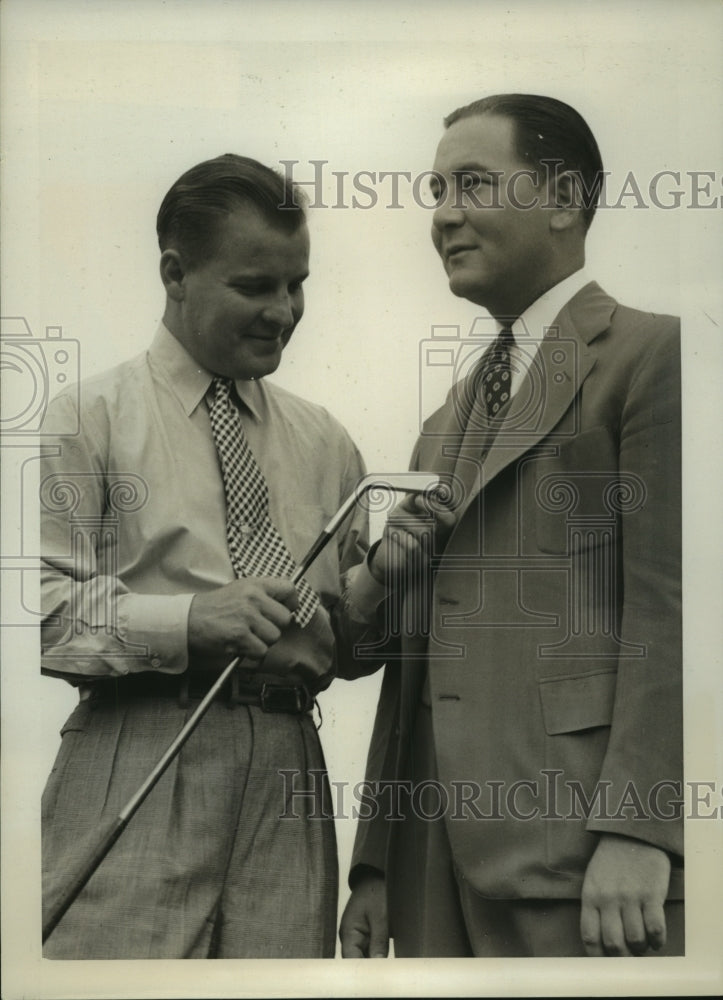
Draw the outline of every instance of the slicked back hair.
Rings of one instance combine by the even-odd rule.
[[[157,216],[156,227],[161,253],[169,248],[176,249],[182,256],[185,266],[194,268],[213,255],[219,223],[235,210],[250,206],[260,212],[269,224],[292,235],[305,222],[304,197],[290,180],[256,160],[229,152],[198,164],[187,171],[175,182],[164,197]]]
[[[444,119],[446,129],[461,119],[488,114],[510,118],[514,123],[517,154],[543,177],[568,170],[574,177],[581,204],[585,230],[589,228],[595,213],[603,180],[603,166],[600,152],[593,134],[583,117],[572,107],[561,101],[546,96],[512,93],[485,97],[455,110]]]

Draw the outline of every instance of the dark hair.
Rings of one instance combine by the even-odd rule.
[[[253,159],[231,153],[227,153],[189,168],[172,186],[163,199],[157,216],[156,227],[160,251],[173,247],[183,254],[185,265],[193,268],[204,258],[212,255],[219,222],[232,211],[251,204],[273,225],[289,233],[295,232],[305,220],[303,199],[291,180]]]
[[[473,102],[454,111],[443,120],[446,128],[461,119],[484,114],[494,114],[510,118],[514,122],[517,154],[538,169],[557,163],[556,172],[569,171],[575,179],[582,204],[585,229],[589,228],[598,203],[603,177],[603,166],[600,151],[592,132],[584,119],[575,109],[561,101],[544,96],[515,93],[489,96]]]

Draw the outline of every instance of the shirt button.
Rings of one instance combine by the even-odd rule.
[[[151,665],[154,667],[160,667],[161,665],[161,660],[157,655],[153,655],[151,659]]]

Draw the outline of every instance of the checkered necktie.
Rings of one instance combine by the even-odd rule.
[[[213,379],[214,400],[209,410],[213,434],[221,466],[226,500],[226,518],[227,538],[231,562],[238,577],[261,576],[290,577],[295,568],[295,562],[269,516],[268,491],[267,483],[251,451],[244,433],[238,410],[231,397],[232,380],[217,377]],[[319,597],[303,578],[296,586],[300,604],[293,616],[302,627],[310,621],[319,603]]]
[[[500,331],[484,364],[482,379],[482,390],[489,418],[495,418],[500,410],[510,400],[511,380],[511,364],[510,349],[515,343],[511,327],[504,327]]]

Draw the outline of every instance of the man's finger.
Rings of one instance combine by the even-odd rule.
[[[625,942],[629,950],[635,955],[641,955],[647,950],[648,940],[642,912],[640,906],[636,904],[629,904],[623,908],[622,917]]]
[[[264,658],[268,651],[268,647],[263,641],[259,639],[252,633],[248,632],[245,636],[236,641],[230,640],[224,647],[226,656],[230,659],[235,657],[240,656],[253,660],[260,660]]]
[[[415,496],[415,508],[418,512],[428,515],[433,515],[436,520],[442,523],[453,522],[457,517],[447,501],[440,498],[439,494],[433,493],[423,494]]]
[[[386,930],[381,934],[373,934],[369,946],[369,958],[387,958],[389,950],[389,939]]]
[[[419,508],[418,505],[419,495],[415,494],[406,494],[403,498],[392,511],[390,516],[393,516],[395,511],[403,510],[409,513],[416,513]]]
[[[284,600],[265,594],[259,599],[256,605],[258,614],[282,630],[288,626],[291,620],[291,614],[298,606],[298,596],[294,590],[290,596]]]
[[[580,926],[581,937],[587,955],[591,957],[601,957],[603,953],[601,937],[600,916],[598,909],[583,902],[581,913]]]
[[[389,540],[395,560],[401,563],[401,565],[406,565],[410,557],[420,551],[420,542],[413,533],[395,528],[389,533]]]
[[[267,595],[276,601],[283,604],[291,610],[295,610],[298,606],[298,597],[295,586],[289,579],[281,577],[259,577],[258,579]]]
[[[624,930],[621,912],[617,905],[609,905],[602,910],[600,916],[600,922],[601,936],[604,954],[614,957],[629,955],[630,953],[625,942]]]
[[[409,523],[400,525],[394,524],[388,525],[387,529],[392,539],[396,543],[405,551],[409,552],[424,546],[429,550],[432,544],[433,534],[428,523],[420,523],[413,524]]]
[[[656,951],[661,949],[666,944],[667,933],[666,922],[663,903],[648,903],[643,906],[642,915],[649,945]]]
[[[350,929],[342,928],[340,935],[341,948],[342,958],[362,958],[366,957],[367,935],[355,927]]]
[[[280,627],[262,613],[259,613],[249,620],[248,626],[249,632],[267,647],[271,646],[277,642],[281,636],[281,632]]]
[[[423,534],[431,535],[435,526],[430,519],[415,519],[408,515],[404,516],[400,515],[390,514],[387,520],[387,529],[396,533],[407,533],[416,536]]]

